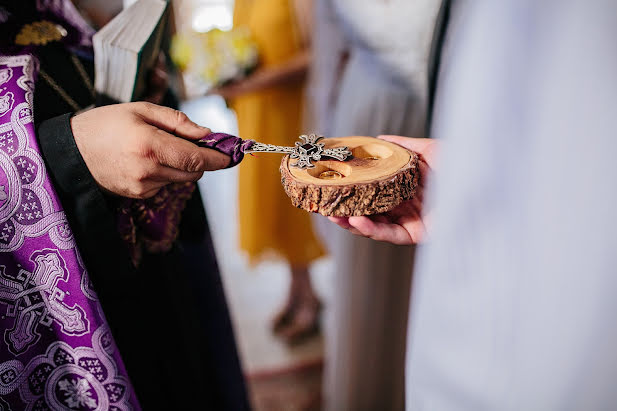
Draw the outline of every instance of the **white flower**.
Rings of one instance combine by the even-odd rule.
[[[182,35],[177,35],[172,45],[172,58],[189,78],[198,78],[209,87],[215,87],[230,81],[241,79],[258,64],[258,49],[247,27],[237,27],[227,31],[213,29],[205,33],[186,33]]]

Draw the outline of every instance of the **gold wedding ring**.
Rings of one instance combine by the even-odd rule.
[[[339,179],[343,177],[344,176],[340,173],[336,171],[332,170],[326,170],[328,171],[324,171],[319,174],[319,178],[329,180]]]

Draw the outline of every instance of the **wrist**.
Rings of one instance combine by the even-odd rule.
[[[52,177],[57,190],[62,193],[71,193],[75,194],[87,192],[97,185],[88,168],[77,144],[73,130],[73,120],[76,116],[72,113],[68,113],[42,122],[38,129],[38,135],[39,145],[47,167]]]

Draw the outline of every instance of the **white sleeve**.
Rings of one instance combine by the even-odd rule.
[[[617,410],[617,159],[617,3],[613,0],[582,1],[578,0],[510,0],[492,1],[458,0],[453,5],[442,56],[433,120],[434,136],[441,140],[439,169],[433,180],[431,219],[433,226],[430,241],[419,253],[414,279],[407,362],[407,410],[506,410]]]

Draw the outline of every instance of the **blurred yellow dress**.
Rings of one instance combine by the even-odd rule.
[[[273,154],[257,154],[254,159],[248,155],[239,167],[239,183],[240,245],[254,262],[264,257],[277,256],[282,257],[292,265],[307,264],[326,253],[313,232],[309,214],[292,206],[281,185],[279,170],[281,155]],[[299,81],[291,82],[239,97],[232,101],[232,107],[237,114],[240,136],[245,139],[253,139],[276,145],[292,145],[301,133],[304,83]],[[301,39],[296,25],[294,7],[290,0],[236,0],[234,11],[234,26],[248,26],[259,48],[260,68],[275,66],[284,62],[301,50]]]

